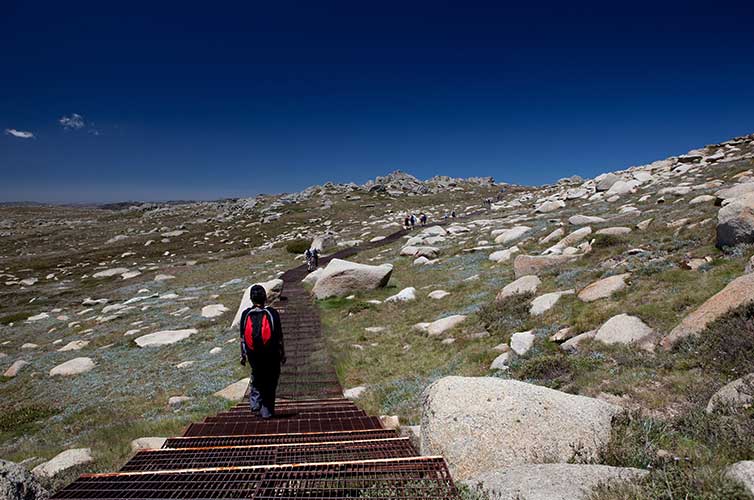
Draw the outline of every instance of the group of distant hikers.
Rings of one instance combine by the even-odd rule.
[[[417,223],[417,222],[421,224],[421,226],[426,226],[428,218],[425,213],[420,213],[418,217],[412,213],[410,214],[406,214],[403,220],[403,228],[407,230],[413,229]]]

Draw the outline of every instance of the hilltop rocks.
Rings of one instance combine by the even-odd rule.
[[[48,500],[49,494],[39,483],[35,477],[22,466],[12,462],[0,459],[0,499],[7,500]]]
[[[333,259],[325,269],[313,288],[313,292],[317,299],[323,299],[338,296],[346,296],[358,291],[371,290],[386,286],[393,270],[392,265],[388,264],[376,266],[354,263],[339,259]]]
[[[260,285],[265,288],[267,299],[267,304],[271,304],[279,297],[282,292],[284,284],[283,280],[279,279],[274,279],[266,282],[258,283]],[[252,307],[250,296],[251,285],[245,290],[238,308],[231,325],[231,328],[236,328],[239,324],[243,311],[251,307]]]
[[[723,203],[727,200],[731,200],[743,197],[751,193],[754,193],[754,182],[743,182],[745,183],[740,183],[728,188],[722,189],[716,192],[715,195],[718,205]]]
[[[91,449],[87,448],[81,448],[77,449],[70,449],[62,452],[54,457],[50,460],[34,468],[31,472],[37,476],[50,478],[67,469],[93,461],[91,454]]]
[[[79,350],[85,347],[89,344],[89,341],[81,340],[76,340],[70,342],[63,347],[57,350],[60,352],[65,352],[70,351]]]
[[[171,330],[161,331],[137,337],[134,341],[139,347],[143,347],[160,346],[173,344],[188,338],[193,334],[197,333],[197,329],[183,329],[181,330]]]
[[[608,191],[616,183],[622,180],[618,175],[611,173],[599,175],[595,180],[596,180],[595,188],[597,192]]]
[[[648,474],[646,470],[591,464],[566,464],[534,464],[518,465],[479,474],[464,482],[473,487],[480,487],[492,498],[503,500],[587,500],[590,496],[591,490],[599,485],[615,481],[634,481]]]
[[[465,321],[467,317],[464,315],[450,315],[452,316],[445,317],[428,324],[426,330],[429,336],[433,337],[441,335],[445,332],[459,325]]]
[[[560,200],[553,201],[547,201],[541,204],[535,208],[535,212],[540,213],[547,213],[555,211],[565,207],[566,206],[564,202]]]
[[[424,257],[428,259],[432,259],[436,258],[439,254],[440,250],[436,247],[426,246],[406,246],[401,249],[400,254],[404,256],[409,256],[417,258]]]
[[[536,275],[527,275],[519,278],[505,286],[496,296],[496,300],[502,300],[513,295],[520,294],[532,293],[536,292],[537,288],[541,284],[541,280]]]
[[[722,248],[726,246],[732,246],[742,243],[750,243],[754,242],[754,193],[750,193],[740,198],[735,199],[725,206],[720,209],[718,213],[718,222],[716,232],[717,240],[716,244],[718,248]]]
[[[51,369],[49,373],[50,376],[71,376],[85,373],[91,370],[95,367],[95,364],[91,358],[85,357],[78,357],[63,363]]]
[[[663,348],[669,350],[676,342],[685,337],[701,333],[707,325],[730,310],[748,302],[754,301],[754,274],[745,274],[732,281],[722,290],[710,298],[681,321],[662,341]]]
[[[625,280],[630,276],[630,273],[624,273],[624,274],[612,276],[599,280],[590,284],[578,293],[578,298],[585,302],[590,302],[609,297],[613,294],[625,288],[626,284]]]
[[[706,408],[707,413],[711,413],[720,408],[729,408],[733,410],[750,407],[754,401],[754,373],[752,373],[728,383],[715,393],[710,399]]]
[[[528,275],[536,275],[554,267],[558,267],[564,264],[572,262],[578,258],[578,256],[570,255],[545,255],[541,256],[523,255],[518,255],[515,259],[513,264],[515,277],[517,278]]]
[[[619,314],[606,321],[597,331],[594,339],[602,342],[606,344],[637,344],[640,348],[650,351],[654,350],[654,330],[637,317],[626,314]]]
[[[239,401],[243,399],[250,382],[250,378],[245,378],[229,385],[223,389],[214,393],[214,395],[231,401]]]
[[[483,472],[513,465],[531,463],[546,460],[565,462],[572,458],[574,447],[580,450],[585,461],[595,457],[599,448],[608,442],[611,434],[611,420],[622,408],[596,399],[572,395],[519,381],[485,377],[473,378],[452,376],[440,379],[425,390],[421,426],[421,454],[440,454],[445,457],[455,478],[466,479]]]

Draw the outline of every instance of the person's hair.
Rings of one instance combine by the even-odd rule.
[[[250,290],[250,297],[252,304],[257,305],[265,305],[267,299],[266,292],[265,288],[260,285],[253,285]]]

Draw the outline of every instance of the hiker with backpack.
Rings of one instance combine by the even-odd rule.
[[[427,222],[427,216],[425,213],[421,213],[419,218],[420,220],[420,222],[423,227],[426,226]]]
[[[251,388],[249,401],[252,412],[258,412],[262,419],[269,419],[274,415],[275,397],[277,386],[282,364],[286,363],[282,329],[279,313],[273,307],[265,306],[267,298],[265,289],[260,285],[253,285],[250,290],[251,307],[243,311],[240,323],[241,351],[240,363],[245,366],[247,359],[251,368]]]

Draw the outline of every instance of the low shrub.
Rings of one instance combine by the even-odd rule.
[[[287,252],[294,254],[303,254],[306,250],[310,248],[311,241],[304,239],[295,239],[287,242],[285,247]]]
[[[518,294],[511,296],[499,301],[496,300],[484,305],[478,310],[477,314],[480,321],[491,334],[508,335],[516,331],[525,330],[531,320],[529,312],[530,307],[530,303],[534,296],[532,293],[526,294]]]
[[[621,245],[626,243],[626,239],[620,235],[606,234],[596,234],[593,241],[592,246],[594,248],[607,248]]]
[[[724,380],[731,380],[750,373],[754,372],[754,303],[749,303],[738,307],[711,323],[698,335],[683,339],[674,349],[681,357],[680,361],[686,366],[695,365],[701,368],[706,372],[715,372]]]
[[[56,411],[48,407],[33,405],[29,405],[3,412],[0,416],[0,432],[14,432],[19,433],[28,429],[37,423],[57,413]]]

